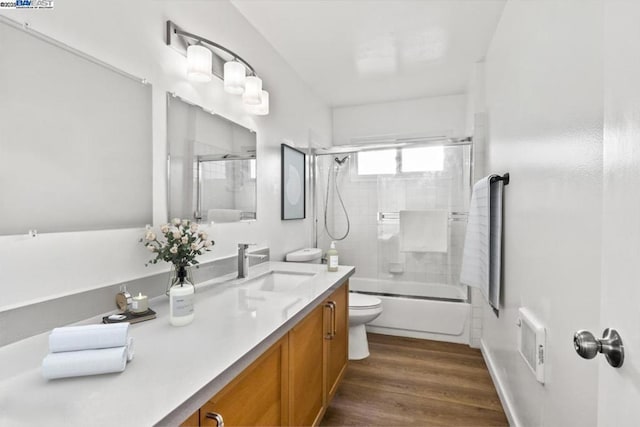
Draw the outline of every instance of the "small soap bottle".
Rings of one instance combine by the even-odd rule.
[[[338,270],[338,266],[339,262],[338,257],[338,252],[335,247],[335,241],[332,241],[330,248],[327,252],[326,255],[328,264],[328,271],[333,272],[339,271]]]

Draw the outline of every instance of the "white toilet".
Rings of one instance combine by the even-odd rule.
[[[370,356],[365,325],[378,317],[382,312],[382,301],[378,298],[373,296],[351,292],[349,294],[349,360],[360,360]]]
[[[382,312],[382,302],[379,298],[368,295],[350,292],[349,295],[349,360],[360,360],[369,356],[369,350],[365,325],[379,316]],[[322,250],[318,248],[307,248],[286,254],[286,262],[320,263],[322,254]]]

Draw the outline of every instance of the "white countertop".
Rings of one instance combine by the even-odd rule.
[[[48,352],[48,332],[0,348],[0,426],[62,425],[67,426],[130,426],[177,425],[197,409],[285,333],[354,272],[354,267],[340,266],[338,272],[328,272],[326,265],[271,262],[252,267],[249,279],[232,280],[228,277],[207,282],[197,286],[194,321],[185,327],[172,327],[168,321],[168,299],[164,296],[150,300],[150,307],[157,312],[157,319],[131,325],[130,334],[135,340],[135,359],[120,373],[46,381],[40,373],[41,361]],[[245,282],[269,270],[315,273],[296,289],[286,292],[268,292],[246,288]],[[102,316],[98,316],[81,323],[99,323]]]

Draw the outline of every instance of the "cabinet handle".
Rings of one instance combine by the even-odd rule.
[[[335,338],[337,332],[336,327],[337,322],[336,319],[336,305],[335,301],[329,301],[328,304],[330,305],[331,309],[331,339]]]
[[[216,421],[217,425],[217,427],[224,427],[224,421],[222,415],[218,413],[214,412],[207,412],[205,415],[206,418],[211,419]]]
[[[325,302],[324,308],[329,308],[331,315],[330,313],[329,322],[329,329],[326,333],[324,338],[329,340],[333,339],[333,321],[335,310],[335,305],[330,301],[326,303]],[[326,319],[324,323],[326,327]]]

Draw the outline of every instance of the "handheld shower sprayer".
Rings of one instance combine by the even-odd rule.
[[[337,157],[334,158],[334,161],[340,166],[342,166],[344,163],[349,157],[349,155],[347,155],[340,159]]]
[[[350,223],[349,216],[347,211],[338,186],[338,176],[343,165],[351,155],[348,154],[341,158],[334,157],[334,163],[333,167],[329,166],[329,170],[327,176],[327,184],[324,209],[324,225],[328,235],[332,240],[337,241],[344,240],[348,235],[350,231]],[[345,215],[346,225],[346,230],[341,237],[334,236],[329,230],[327,216],[331,179],[333,175],[333,184],[335,193]]]

